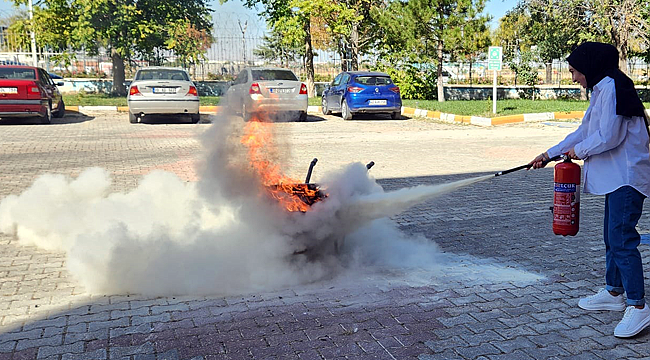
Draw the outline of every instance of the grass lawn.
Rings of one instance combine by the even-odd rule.
[[[451,101],[439,102],[435,100],[403,100],[403,106],[439,111],[459,115],[466,115],[488,117],[529,113],[558,112],[569,111],[583,111],[588,108],[589,102],[585,101],[559,100],[537,100],[510,99],[506,100],[497,100],[497,114],[492,114],[493,101],[487,100]]]
[[[127,102],[126,97],[111,96],[106,94],[71,93],[69,94],[63,94],[64,103],[68,106],[127,106]],[[211,106],[216,105],[220,102],[220,97],[210,96],[202,96],[200,99],[200,105],[205,106]]]

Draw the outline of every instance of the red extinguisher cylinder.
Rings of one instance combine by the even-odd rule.
[[[555,166],[554,179],[554,194],[553,217],[553,231],[556,235],[573,236],[577,234],[579,230],[580,185],[581,169],[578,164],[571,162],[570,158],[566,157],[565,161],[559,163]]]

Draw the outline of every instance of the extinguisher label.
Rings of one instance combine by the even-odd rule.
[[[554,217],[553,221],[555,225],[563,226],[564,225],[568,226],[577,224],[579,213],[580,191],[580,185],[571,183],[555,183],[554,202],[554,206],[553,213]]]
[[[571,183],[555,183],[555,192],[571,193],[575,193],[576,192],[579,185]]]

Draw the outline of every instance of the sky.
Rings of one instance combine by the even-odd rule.
[[[492,29],[498,27],[498,19],[505,15],[506,12],[514,7],[519,0],[488,0],[486,4],[485,12],[493,16],[493,20],[491,24]],[[210,1],[211,7],[215,10],[243,15],[252,18],[256,17],[256,11],[245,8],[239,0],[231,0],[221,6],[218,1]],[[13,2],[6,0],[0,0],[0,17],[9,13],[13,12],[12,6]]]

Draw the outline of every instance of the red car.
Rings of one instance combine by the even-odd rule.
[[[47,71],[41,68],[28,66],[12,65],[0,66],[0,118],[11,117],[40,117],[44,123],[50,123],[52,116],[59,118],[64,116],[65,110],[65,106],[61,95],[57,87],[63,85],[62,82],[54,83]]]

